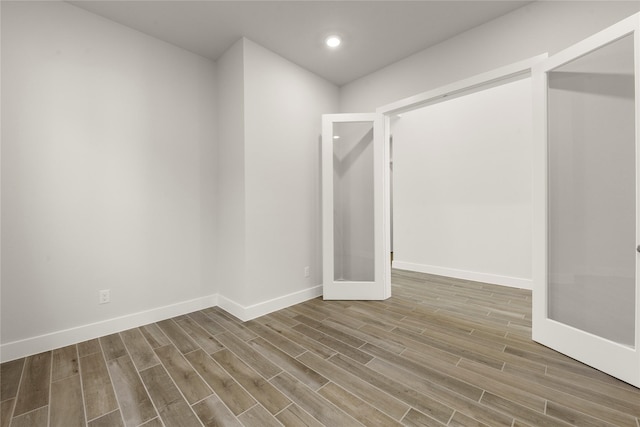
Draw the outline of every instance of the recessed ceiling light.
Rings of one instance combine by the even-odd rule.
[[[336,135],[335,136],[334,134],[333,139],[340,139],[340,136]]]
[[[335,48],[339,46],[341,43],[341,39],[339,36],[335,35],[330,35],[332,36],[327,37],[325,41],[326,45],[331,48]]]

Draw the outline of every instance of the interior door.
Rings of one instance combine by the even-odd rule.
[[[553,56],[533,68],[536,145],[534,169],[534,203],[535,209],[534,233],[533,339],[635,386],[640,386],[639,321],[638,253],[640,240],[638,216],[638,103],[639,17],[635,15]]]
[[[323,222],[323,299],[366,300],[377,300],[389,298],[391,290],[387,272],[390,268],[384,235],[384,224],[385,206],[383,184],[387,172],[383,166],[384,154],[383,116],[373,114],[331,114],[322,116],[322,200]]]

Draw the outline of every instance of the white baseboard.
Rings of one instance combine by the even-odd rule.
[[[127,315],[25,339],[11,342],[0,345],[0,362],[4,362],[81,342],[181,315],[206,308],[216,306],[220,307],[243,321],[247,321],[255,318],[308,300],[322,295],[322,286],[319,285],[269,300],[248,306],[243,306],[221,295],[216,294]]]
[[[394,268],[424,273],[450,277],[505,286],[509,287],[527,289],[531,290],[533,282],[532,279],[517,278],[486,273],[482,273],[434,266],[393,260],[392,267]]]
[[[7,343],[0,346],[1,362],[13,360],[18,358],[43,352],[103,336],[181,315],[206,308],[218,305],[218,294],[194,299],[123,316],[34,337]]]
[[[294,292],[283,296],[248,306],[243,306],[236,302],[221,295],[219,295],[218,303],[219,307],[243,321],[247,321],[261,316],[314,298],[322,295],[322,285],[318,285],[313,287]]]

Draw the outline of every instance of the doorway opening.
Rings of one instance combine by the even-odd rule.
[[[377,112],[384,115],[388,142],[388,178],[389,219],[387,233],[393,268],[401,269],[528,289],[532,288],[531,279],[531,180],[531,66],[547,56],[542,55],[379,108]]]

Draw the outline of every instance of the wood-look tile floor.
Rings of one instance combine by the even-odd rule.
[[[216,307],[2,364],[0,426],[108,426],[361,426],[567,426],[640,426],[640,390],[630,386],[531,341],[531,292],[403,271],[393,271],[393,297],[384,302],[330,301],[316,299],[243,323]]]

